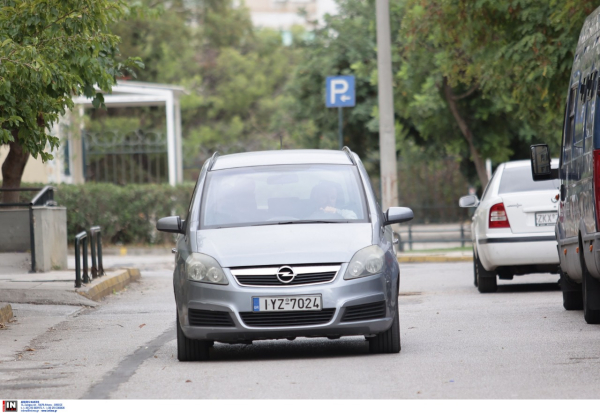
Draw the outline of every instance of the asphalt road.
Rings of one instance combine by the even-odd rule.
[[[245,345],[215,344],[210,362],[184,363],[177,362],[174,323],[175,311],[170,274],[168,268],[142,271],[142,281],[107,299],[96,309],[64,306],[14,305],[18,321],[0,332],[0,395],[5,398],[70,399],[83,398],[142,399],[253,398],[367,398],[413,399],[530,398],[600,398],[600,326],[586,325],[581,311],[569,312],[563,310],[556,275],[532,275],[501,282],[497,294],[480,294],[472,285],[472,263],[448,263],[444,264],[406,264],[402,266],[400,307],[402,352],[394,355],[369,355],[365,338],[278,340]]]

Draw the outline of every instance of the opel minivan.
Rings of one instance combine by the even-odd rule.
[[[399,271],[390,224],[412,220],[413,214],[409,208],[393,207],[384,212],[379,207],[364,167],[356,154],[345,148],[341,151],[319,150],[286,150],[242,153],[220,156],[216,154],[203,166],[185,219],[176,216],[159,219],[156,229],[178,234],[173,282],[177,310],[176,315],[178,357],[180,361],[208,360],[212,343],[251,343],[255,340],[284,339],[292,340],[298,337],[324,337],[335,339],[345,336],[365,336],[371,353],[398,353],[400,349],[398,303]]]

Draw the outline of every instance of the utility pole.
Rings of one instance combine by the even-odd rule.
[[[379,134],[380,152],[380,165],[382,208],[384,212],[391,206],[398,206],[398,195],[395,136],[393,94],[392,82],[390,21],[389,10],[389,0],[376,0],[377,51],[378,75]]]

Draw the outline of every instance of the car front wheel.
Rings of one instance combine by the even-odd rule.
[[[399,353],[401,349],[400,334],[399,319],[398,304],[397,302],[392,324],[389,329],[376,335],[376,336],[368,339],[370,353],[374,354],[383,353]]]
[[[177,339],[177,350],[178,360],[183,362],[186,361],[204,361],[209,359],[209,349],[211,342],[204,340],[196,340],[187,338],[184,334],[180,324],[178,315],[176,315]]]

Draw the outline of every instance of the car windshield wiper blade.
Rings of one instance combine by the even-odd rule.
[[[291,221],[283,221],[263,223],[251,225],[252,226],[278,225],[296,224],[319,223],[348,223],[351,221],[347,220],[293,220]]]

